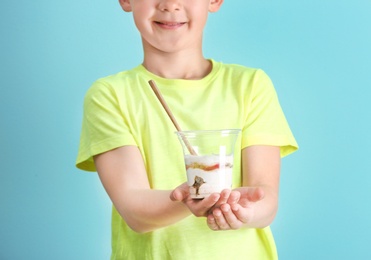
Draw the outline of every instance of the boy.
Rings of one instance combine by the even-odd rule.
[[[280,158],[296,150],[297,146],[280,107],[275,91],[267,75],[263,71],[236,65],[227,65],[202,57],[202,36],[209,12],[217,12],[224,0],[119,0],[123,10],[132,13],[137,28],[141,35],[144,53],[143,63],[137,67],[96,81],[86,94],[84,105],[84,115],[77,166],[83,170],[97,171],[104,186],[113,203],[112,220],[112,259],[277,259],[277,254],[269,225],[273,220],[277,211],[280,163]],[[243,129],[235,149],[233,189],[213,194],[202,200],[194,200],[189,197],[181,145],[174,133],[174,127],[148,84],[151,79],[155,81],[178,122],[184,130],[238,128]]]

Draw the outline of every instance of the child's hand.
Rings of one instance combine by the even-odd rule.
[[[235,207],[235,205],[239,202],[241,193],[239,191],[233,190],[225,189],[220,193],[220,197],[218,201],[209,211],[209,213],[212,213],[214,209],[219,208],[223,205],[225,204],[229,204],[231,207]]]
[[[221,194],[217,193],[212,194],[206,198],[202,199],[192,199],[189,192],[189,187],[187,183],[183,183],[183,184],[179,186],[171,192],[170,197],[171,201],[176,201],[183,202],[195,216],[200,217],[207,217],[210,211],[215,205],[220,204],[222,204],[218,201],[223,200],[225,200],[224,196],[222,199]]]
[[[253,217],[256,203],[264,198],[264,192],[261,188],[249,187],[244,187],[233,190],[229,199],[226,203],[222,204],[218,207],[213,208],[210,213],[207,217],[207,223],[210,229],[215,230],[223,230],[238,229],[249,224]],[[232,193],[239,193],[240,196],[236,195],[232,195]],[[239,198],[238,202],[235,198]]]

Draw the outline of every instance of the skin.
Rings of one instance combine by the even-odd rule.
[[[150,188],[142,156],[137,146],[125,146],[94,156],[95,164],[101,181],[118,212],[132,229],[139,233],[149,232],[175,223],[192,214],[198,217],[204,217],[208,226],[212,231],[245,228],[260,228],[268,226],[273,220],[277,211],[280,167],[280,152],[279,147],[269,146],[251,146],[242,150],[242,167],[243,183],[242,187],[232,190],[224,190],[220,193],[215,193],[202,200],[194,200],[190,198],[187,184],[184,183],[172,190],[154,190]],[[211,70],[211,63],[203,57],[202,48],[203,31],[209,13],[217,12],[224,0],[119,0],[120,4],[125,12],[132,12],[135,23],[141,35],[144,53],[143,65],[152,73],[165,78],[188,79],[200,79],[206,76]]]

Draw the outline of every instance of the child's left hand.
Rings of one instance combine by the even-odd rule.
[[[233,190],[233,192],[240,192],[240,197],[238,203],[229,204],[228,202],[223,204],[218,207],[212,209],[207,217],[207,223],[210,229],[217,231],[218,230],[232,230],[238,229],[245,226],[249,226],[249,224],[253,219],[255,214],[256,207],[256,203],[264,198],[264,192],[262,188],[254,187],[244,187]]]

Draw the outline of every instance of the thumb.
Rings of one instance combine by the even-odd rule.
[[[183,196],[181,191],[177,190],[179,189],[177,188],[171,192],[170,195],[170,199],[173,201],[181,201],[183,200]]]
[[[174,189],[170,194],[170,199],[173,201],[182,201],[187,198],[187,194],[189,193],[189,188],[187,184],[188,183],[183,183],[183,184]]]
[[[236,189],[241,193],[241,197],[239,203],[240,204],[244,207],[246,207],[252,202],[257,202],[261,200],[265,197],[265,193],[263,189],[260,187],[244,187]]]
[[[247,197],[248,200],[252,202],[256,202],[261,200],[265,197],[265,193],[263,189],[260,187],[252,187],[250,192],[248,192]]]

